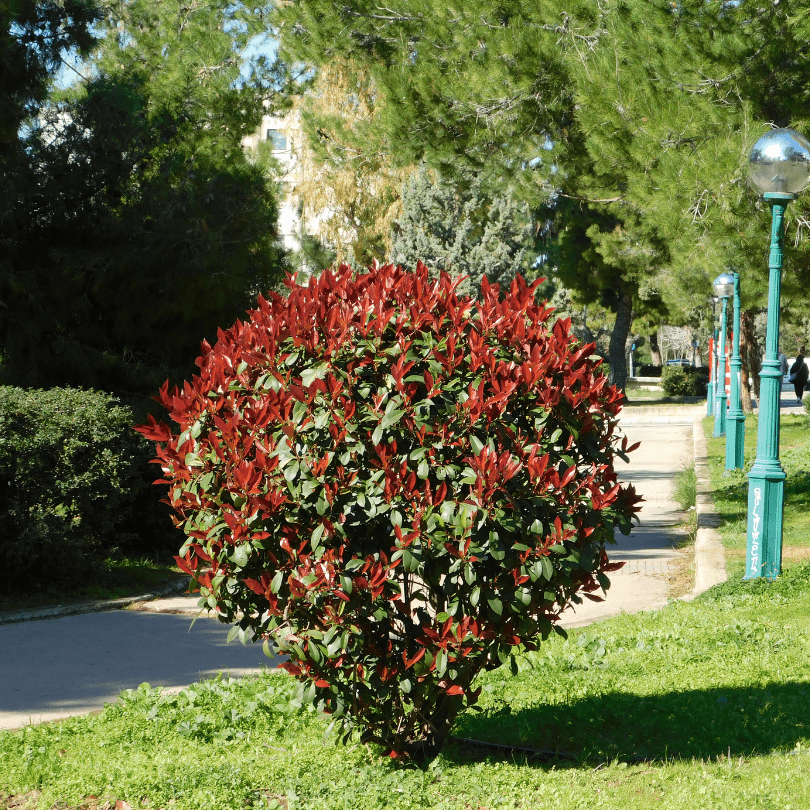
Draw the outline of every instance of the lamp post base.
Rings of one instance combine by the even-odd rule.
[[[744,442],[745,416],[743,412],[733,413],[730,410],[727,417],[726,426],[727,439],[726,448],[726,470],[737,469],[742,469],[744,465]]]
[[[745,580],[763,577],[773,581],[781,572],[781,560],[785,473],[781,468],[763,472],[752,469],[749,475],[748,516],[748,529]]]
[[[727,399],[727,395],[723,392],[717,395],[715,399],[715,420],[713,437],[720,437],[726,435]]]

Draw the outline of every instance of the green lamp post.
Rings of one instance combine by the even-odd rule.
[[[750,170],[749,183],[771,206],[772,224],[769,263],[768,315],[766,337],[766,350],[761,372],[759,419],[756,458],[749,476],[747,547],[745,579],[764,577],[772,580],[781,573],[782,533],[785,474],[779,460],[779,416],[781,381],[781,370],[777,354],[779,327],[784,214],[789,203],[810,182],[810,142],[797,132],[787,129],[775,129],[756,141],[749,157]]]
[[[716,391],[714,404],[715,412],[714,437],[726,435],[727,399],[725,381],[726,373],[726,350],[725,346],[727,326],[727,300],[733,294],[734,286],[734,277],[729,273],[723,273],[714,280],[713,287],[715,294],[722,302],[721,320],[717,358]]]
[[[730,361],[730,397],[726,428],[727,433],[726,450],[726,470],[743,467],[744,455],[744,431],[745,415],[742,411],[740,393],[740,380],[742,363],[739,350],[740,344],[739,334],[740,326],[740,283],[739,274],[735,272],[733,276],[733,331],[732,354]]]
[[[717,299],[712,297],[712,339],[711,343],[712,349],[708,358],[709,362],[710,378],[707,388],[707,416],[712,416],[714,412],[714,399],[716,391],[716,365],[715,361],[717,350],[717,342],[716,307]]]

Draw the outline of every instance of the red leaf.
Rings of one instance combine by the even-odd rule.
[[[576,465],[572,465],[572,466],[568,468],[560,480],[560,487],[564,487],[572,480],[576,473]]]
[[[447,691],[447,695],[464,695],[464,689],[459,685],[452,685]]]
[[[405,665],[406,669],[409,669],[423,657],[425,653],[425,648],[421,648],[412,659],[408,659],[405,652],[403,652],[403,658]]]

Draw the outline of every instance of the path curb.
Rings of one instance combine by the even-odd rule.
[[[146,602],[173,594],[185,591],[188,586],[188,581],[184,580],[155,589],[154,592],[126,597],[112,600],[98,600],[65,605],[58,605],[0,613],[0,625],[39,620],[60,618],[66,616],[123,609],[140,602]]]
[[[691,599],[727,579],[724,550],[717,527],[720,521],[713,504],[708,464],[707,442],[702,417],[695,417],[693,425],[694,461],[697,483],[696,511],[697,529],[695,547],[695,583],[692,593],[686,598]]]

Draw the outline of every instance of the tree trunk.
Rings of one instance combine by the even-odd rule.
[[[622,391],[626,389],[627,374],[626,355],[625,348],[631,325],[632,315],[632,300],[629,294],[623,293],[619,300],[615,321],[610,340],[608,358],[610,365],[610,382]]]
[[[761,368],[761,355],[760,348],[756,339],[754,328],[754,310],[741,310],[740,317],[740,335],[741,375],[740,391],[742,408],[745,413],[752,413],[753,409],[749,383],[753,380],[755,395],[758,402],[760,394],[760,382],[759,375]]]
[[[651,359],[652,365],[662,367],[662,362],[657,332],[653,332],[648,335],[650,345]]]

